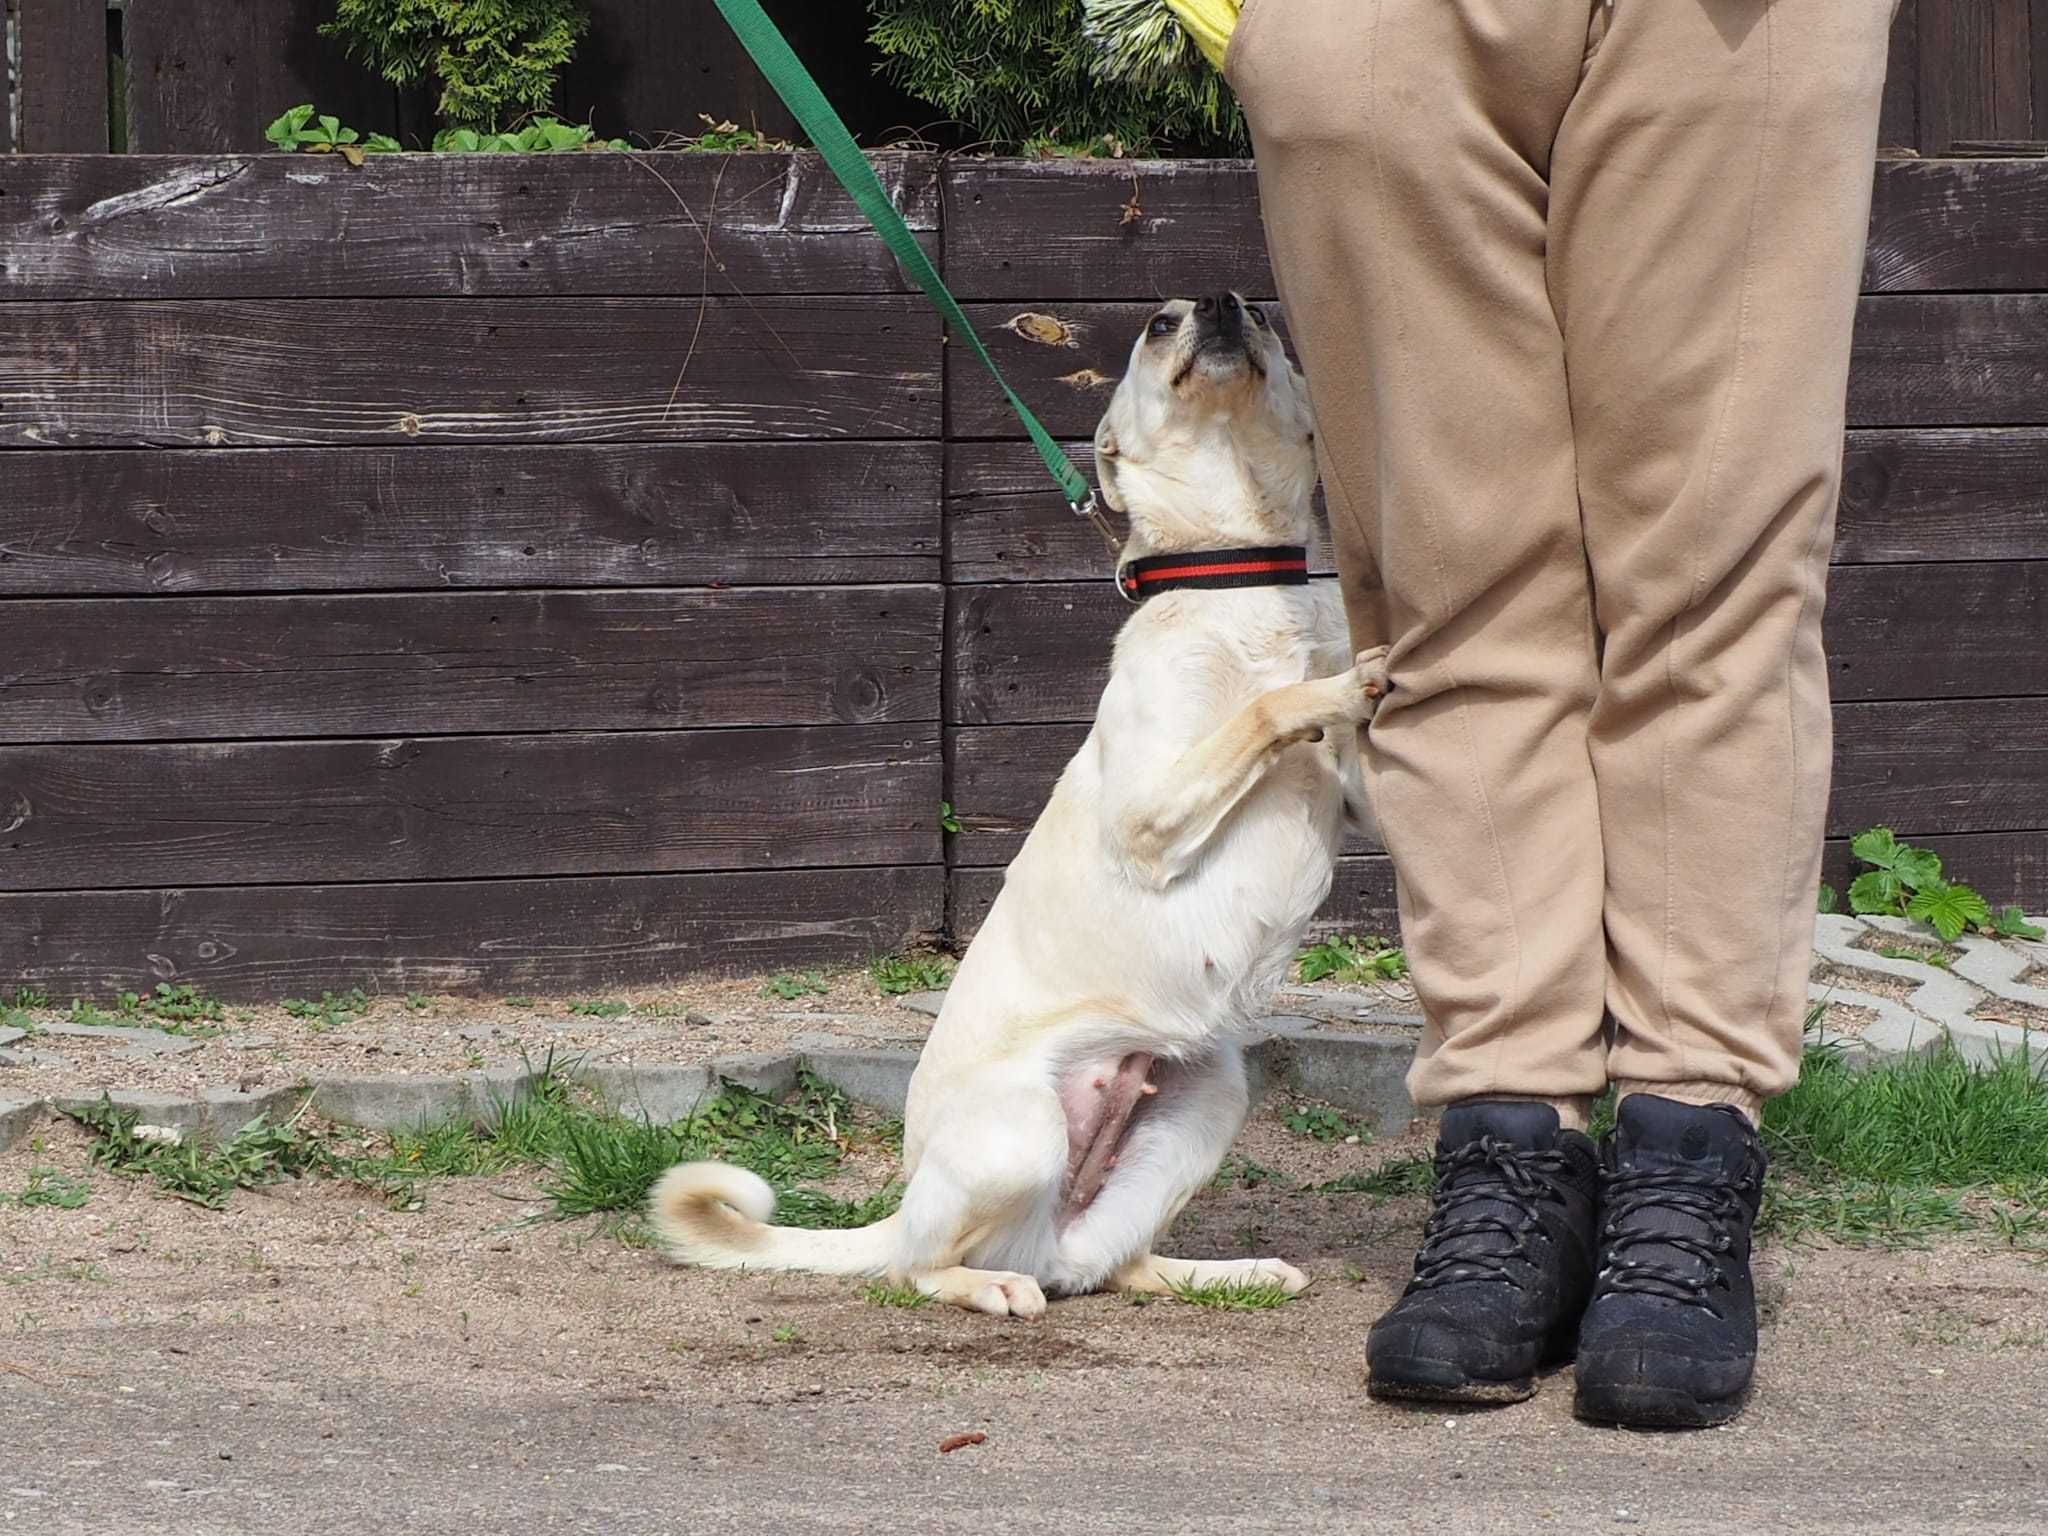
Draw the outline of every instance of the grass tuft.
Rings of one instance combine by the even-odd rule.
[[[1261,1311],[1277,1309],[1293,1299],[1279,1281],[1250,1282],[1218,1281],[1205,1284],[1182,1283],[1170,1285],[1169,1290],[1176,1299],[1195,1306],[1224,1311]]]
[[[932,1298],[912,1286],[875,1281],[864,1285],[859,1292],[860,1299],[873,1306],[888,1308],[917,1309],[930,1305]]]
[[[940,990],[948,986],[956,966],[950,958],[930,953],[912,953],[900,955],[877,957],[869,962],[869,976],[879,991],[886,996],[899,996],[917,992]]]

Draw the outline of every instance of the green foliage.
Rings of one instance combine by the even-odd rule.
[[[662,142],[657,147],[685,152],[728,153],[767,151],[787,151],[795,147],[788,141],[769,137],[753,129],[743,128],[731,121],[720,121],[700,112],[699,118],[705,125],[704,130],[695,136]]]
[[[313,104],[305,103],[289,109],[266,127],[265,138],[281,152],[339,153],[352,164],[360,165],[366,153],[397,153],[401,148],[397,140],[385,134],[372,132],[365,139],[353,128],[342,125],[336,116],[317,114]]]
[[[768,978],[762,988],[762,993],[787,1001],[810,995],[820,995],[829,992],[829,986],[816,971],[799,973],[785,971],[776,973]]]
[[[189,984],[160,983],[149,994],[123,994],[124,1004],[131,1001],[135,1011],[166,1026],[217,1023],[225,1018],[225,1010],[221,1003]]]
[[[949,984],[956,965],[950,958],[934,954],[907,954],[895,956],[878,957],[870,961],[869,970],[871,979],[882,994],[892,996],[942,989]]]
[[[334,1160],[320,1143],[296,1129],[304,1107],[288,1121],[273,1126],[261,1115],[224,1145],[193,1136],[171,1140],[139,1133],[135,1112],[114,1108],[104,1095],[98,1104],[67,1111],[95,1137],[91,1155],[96,1163],[118,1173],[148,1177],[176,1197],[212,1210],[223,1209],[234,1190],[255,1188],[314,1171],[331,1170]]]
[[[1350,1120],[1333,1107],[1324,1104],[1298,1103],[1289,1106],[1281,1115],[1282,1122],[1289,1131],[1323,1142],[1362,1141],[1369,1139],[1369,1132],[1362,1124]]]
[[[1346,1174],[1313,1187],[1313,1192],[1325,1194],[1352,1193],[1366,1194],[1381,1200],[1429,1194],[1434,1190],[1434,1165],[1430,1159],[1409,1156],[1389,1161],[1371,1172]]]
[[[963,830],[952,803],[942,800],[939,805],[939,824],[943,832],[957,834]]]
[[[1840,907],[1840,895],[1833,886],[1823,882],[1818,890],[1817,909],[1820,914],[1832,914],[1838,912]]]
[[[1136,83],[1098,78],[1103,53],[1085,37],[1082,0],[869,0],[872,41],[883,56],[883,71],[893,82],[969,128],[993,146],[1007,148],[1030,144],[1095,152],[1150,153],[1168,149],[1241,154],[1249,144],[1242,117],[1222,80],[1209,69],[1168,72],[1161,78]]]
[[[1993,915],[1990,925],[1994,933],[2000,936],[2024,939],[2038,942],[2048,937],[2048,930],[2039,925],[2028,922],[2021,908],[2015,905],[2006,905]]]
[[[877,1281],[864,1285],[859,1293],[861,1299],[871,1305],[888,1308],[917,1309],[930,1305],[931,1298],[914,1287],[895,1285]]]
[[[557,74],[569,61],[590,24],[585,0],[337,0],[335,19],[321,27],[322,34],[343,41],[349,54],[402,88],[431,76],[440,86],[437,114],[448,126],[494,134],[523,114],[544,111],[551,103]]]
[[[452,153],[541,153],[596,149],[628,150],[631,146],[624,139],[598,140],[588,124],[569,124],[547,115],[534,118],[515,130],[492,132],[467,127],[445,128],[436,133],[432,145],[433,151]]]
[[[1854,879],[1848,892],[1851,911],[1860,915],[1906,916],[1928,923],[1945,942],[1953,942],[1969,929],[2010,936],[2039,937],[2041,931],[2026,923],[2018,908],[2008,907],[1995,918],[1986,899],[1970,886],[1944,879],[1941,859],[1931,851],[1901,843],[1889,827],[1875,827],[1852,839],[1852,853],[1858,862],[1870,867]]]
[[[1298,957],[1298,976],[1303,983],[1331,980],[1346,982],[1402,979],[1408,974],[1404,951],[1382,936],[1337,936],[1304,948]]]
[[[47,993],[36,987],[25,985],[21,985],[14,988],[5,1000],[8,1007],[22,1010],[44,1008],[49,1006],[50,999]]]
[[[90,1197],[90,1186],[86,1180],[70,1177],[48,1168],[38,1167],[30,1170],[26,1186],[17,1194],[10,1196],[0,1195],[0,1203],[10,1202],[24,1208],[48,1208],[75,1210],[87,1205]]]
[[[623,1001],[606,999],[573,1001],[567,1005],[567,1011],[572,1015],[597,1018],[613,1018],[622,1016],[631,1011],[631,1005]]]
[[[373,1001],[358,987],[338,996],[325,991],[317,1001],[299,998],[286,998],[281,1005],[287,1015],[305,1021],[314,1032],[319,1033],[367,1013]]]

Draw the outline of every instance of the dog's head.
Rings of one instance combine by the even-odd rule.
[[[1229,291],[1195,300],[1173,299],[1160,306],[1134,344],[1128,367],[1094,436],[1097,470],[1103,497],[1131,526],[1128,556],[1220,546],[1307,543],[1316,477],[1313,422],[1306,389],[1264,311]]]

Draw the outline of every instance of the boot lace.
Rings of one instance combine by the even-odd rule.
[[[1554,1182],[1567,1174],[1567,1161],[1561,1152],[1532,1152],[1487,1136],[1435,1157],[1436,1193],[1409,1289],[1416,1292],[1467,1280],[1491,1280],[1524,1289],[1516,1263],[1529,1261],[1528,1240],[1540,1231],[1538,1203],[1559,1198]]]
[[[1743,1214],[1742,1197],[1753,1186],[1753,1173],[1733,1182],[1706,1179],[1681,1169],[1609,1174],[1604,1190],[1606,1259],[1598,1279],[1601,1295],[1628,1294],[1658,1297],[1720,1314],[1711,1295],[1731,1288],[1723,1261],[1734,1245],[1731,1227]],[[1686,1265],[1649,1255],[1644,1250],[1686,1258]],[[1684,1230],[1686,1217],[1691,1217],[1701,1231]]]

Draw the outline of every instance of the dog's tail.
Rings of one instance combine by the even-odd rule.
[[[888,1269],[895,1245],[896,1215],[857,1230],[817,1230],[770,1226],[777,1198],[769,1185],[756,1174],[736,1166],[709,1161],[675,1165],[656,1182],[649,1196],[648,1220],[658,1241],[674,1262],[711,1267],[801,1270],[824,1274],[879,1275]]]

